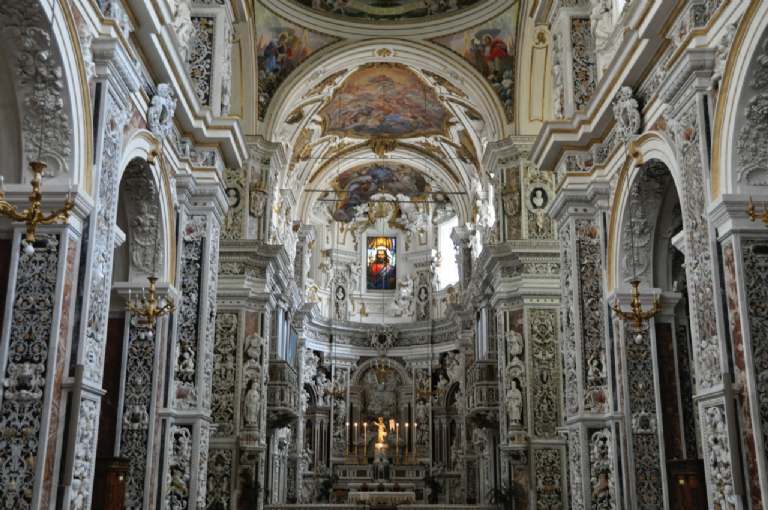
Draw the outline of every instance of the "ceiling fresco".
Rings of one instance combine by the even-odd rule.
[[[432,189],[423,173],[407,165],[391,163],[373,163],[347,170],[338,175],[332,182],[331,186],[337,193],[338,202],[332,215],[336,221],[349,222],[355,218],[358,207],[369,202],[374,195],[383,194],[394,196],[403,195],[412,198],[425,198],[425,193]]]
[[[446,134],[451,116],[432,88],[404,65],[385,63],[365,65],[353,73],[338,87],[329,103],[320,110],[324,134],[329,134],[359,138],[406,138]]]
[[[434,42],[450,49],[462,56],[486,78],[495,91],[502,103],[506,117],[509,122],[514,121],[515,65],[515,59],[514,54],[516,46],[518,18],[520,5],[518,1],[514,0],[514,5],[507,10],[503,14],[469,30],[433,39]]]
[[[259,119],[263,120],[269,104],[279,87],[291,72],[297,67],[310,55],[316,51],[338,41],[337,38],[309,30],[289,22],[275,15],[264,8],[257,10],[256,24],[258,61],[258,89]]]
[[[483,0],[293,0],[301,5],[323,13],[329,13],[339,16],[376,21],[393,21],[415,19],[456,12],[477,4]]]

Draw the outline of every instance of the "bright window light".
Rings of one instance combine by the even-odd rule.
[[[456,262],[455,249],[453,242],[450,237],[452,229],[458,226],[458,216],[454,217],[442,223],[438,227],[438,250],[440,254],[440,263],[437,268],[437,272],[440,290],[445,288],[450,285],[456,284],[459,280],[459,273],[458,266]]]

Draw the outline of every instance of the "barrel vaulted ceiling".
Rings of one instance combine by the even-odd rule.
[[[339,185],[339,175],[350,172],[369,183],[377,181],[394,186],[381,176],[393,169],[427,184],[430,190],[455,192],[469,190],[482,174],[480,163],[485,145],[508,135],[514,123],[516,55],[520,9],[519,1],[475,0],[435,1],[432,12],[416,7],[425,5],[424,0],[345,0],[343,13],[340,8],[341,2],[324,0],[262,0],[255,19],[257,33],[259,116],[267,140],[286,145],[287,160],[281,186],[296,190],[305,217],[312,212],[317,193],[301,197],[304,189],[329,189]],[[470,204],[456,204],[455,210],[469,214]]]

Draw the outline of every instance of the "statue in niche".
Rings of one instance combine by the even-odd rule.
[[[513,379],[506,392],[506,396],[505,400],[507,413],[509,422],[508,423],[509,427],[520,425],[522,422],[522,416],[523,396],[519,387],[519,383],[517,379]]]
[[[258,428],[261,406],[261,396],[258,381],[254,379],[250,382],[250,386],[245,395],[244,408],[244,416],[245,424],[249,426],[257,426]]]
[[[604,384],[606,376],[602,352],[598,355],[597,353],[592,355],[588,361],[587,378],[588,382],[594,385],[600,385]]]
[[[245,354],[251,359],[257,361],[260,359],[261,351],[261,347],[263,343],[263,340],[261,336],[257,334],[253,334],[246,337],[245,342]]]
[[[377,421],[373,423],[377,428],[377,443],[376,441],[377,446],[386,444],[386,438],[387,434],[386,429],[386,425],[382,416],[379,416]]]

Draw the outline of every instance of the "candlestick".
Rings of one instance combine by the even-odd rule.
[[[396,436],[396,440],[395,459],[396,465],[399,461],[399,422],[395,424]]]
[[[357,438],[358,424],[357,422],[354,422],[353,434],[354,452],[355,457],[357,460],[358,454],[358,442]]]
[[[406,431],[405,435],[404,458],[404,463],[407,464],[408,462],[408,458],[409,436],[409,423],[407,422],[406,421],[405,426]]]

